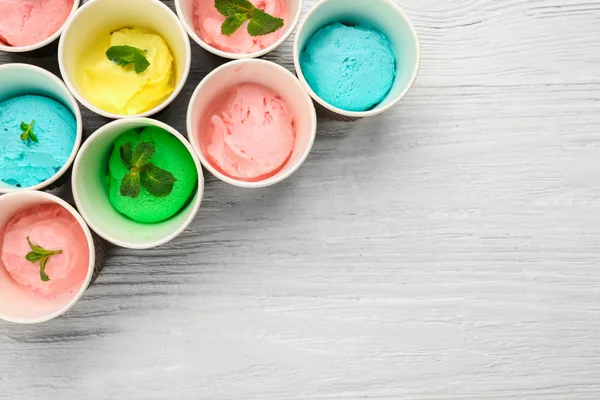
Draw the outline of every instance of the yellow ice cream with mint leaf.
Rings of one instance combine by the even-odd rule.
[[[157,106],[170,96],[174,90],[174,83],[172,79],[173,69],[173,57],[165,40],[157,34],[147,29],[133,28],[126,28],[100,36],[82,56],[78,79],[78,84],[83,97],[93,105],[107,112],[122,115],[133,115],[143,113]],[[110,59],[107,53],[109,49],[117,47],[121,49],[126,46],[141,50],[149,65],[141,72],[136,63],[116,62]]]

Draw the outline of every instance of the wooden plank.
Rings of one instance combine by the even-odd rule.
[[[208,178],[204,205],[192,227],[173,243],[151,251],[113,250],[104,272],[77,307],[65,317],[40,326],[19,326],[0,323],[0,399],[38,400],[47,398],[76,399],[365,399],[600,399],[600,184],[598,165],[600,150],[600,2],[588,0],[396,0],[412,15],[423,44],[423,67],[415,88],[401,104],[382,117],[350,124],[320,120],[318,139],[306,165],[291,179],[269,190],[245,191]],[[160,119],[184,131],[184,110],[196,84],[221,61],[193,45],[195,63],[186,89]],[[53,56],[37,58],[0,54],[0,62],[34,62],[58,72]],[[292,69],[291,40],[267,58]],[[86,112],[86,135],[107,121]],[[306,0],[306,11],[317,1]]]

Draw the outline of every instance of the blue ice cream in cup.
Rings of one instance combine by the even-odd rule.
[[[0,193],[24,189],[42,189],[54,183],[70,166],[80,145],[82,133],[80,112],[77,103],[60,80],[49,72],[38,67],[21,64],[7,64],[0,67]]]
[[[416,31],[409,18],[403,10],[391,0],[350,1],[346,0],[321,0],[308,13],[298,28],[294,44],[294,64],[299,80],[317,105],[319,111],[332,119],[351,120],[381,114],[399,102],[407,93],[416,79],[420,63],[420,47]]]
[[[376,106],[384,100],[392,87],[396,73],[396,58],[389,39],[377,29],[366,25],[347,25],[337,22],[319,29],[308,41],[300,56],[300,64],[305,77],[312,89],[325,101],[343,110],[360,112],[369,110]]]

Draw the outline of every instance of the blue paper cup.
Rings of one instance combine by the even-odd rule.
[[[50,98],[62,104],[74,115],[77,127],[75,141],[69,157],[63,166],[52,176],[46,180],[30,187],[17,187],[4,182],[0,181],[0,194],[21,190],[40,190],[55,187],[64,182],[60,178],[67,175],[65,174],[73,162],[81,143],[82,137],[82,120],[79,107],[75,99],[61,80],[50,72],[36,66],[25,64],[6,64],[0,66],[0,103],[16,96],[29,95],[38,95]],[[13,134],[18,134],[18,130],[14,132],[0,132],[0,143],[4,135]]]
[[[318,111],[331,119],[350,121],[365,117],[378,115],[388,110],[400,101],[408,92],[416,79],[420,64],[420,47],[418,37],[415,29],[407,14],[391,0],[322,0],[313,7],[299,26],[294,43],[294,61],[296,72],[303,86],[317,104]],[[303,74],[300,63],[300,56],[310,38],[321,28],[337,22],[352,25],[363,25],[375,28],[387,36],[390,41],[396,57],[396,75],[392,88],[385,98],[375,108],[360,112],[343,110],[329,103],[320,97],[309,85]]]

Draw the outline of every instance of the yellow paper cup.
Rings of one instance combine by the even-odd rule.
[[[176,98],[183,88],[189,73],[191,62],[191,52],[189,40],[185,30],[176,15],[165,4],[158,0],[94,0],[88,2],[79,9],[68,23],[60,40],[58,54],[60,71],[67,86],[72,93],[85,107],[98,114],[108,118],[115,119],[127,117],[146,117],[157,113],[165,108]],[[82,56],[89,47],[99,35],[113,32],[123,28],[133,27],[150,29],[162,37],[167,43],[174,59],[173,83],[174,89],[173,93],[160,104],[152,109],[136,115],[121,115],[103,110],[90,103],[83,95],[77,79]]]

